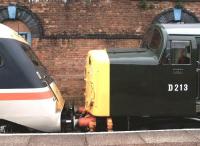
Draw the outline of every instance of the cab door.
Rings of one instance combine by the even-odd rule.
[[[169,36],[169,41],[168,39],[167,47],[163,55],[164,56],[162,64],[163,70],[166,77],[166,81],[164,83],[166,88],[165,89],[165,100],[169,103],[168,106],[169,111],[168,111],[171,115],[182,116],[194,116],[196,111],[195,100],[197,96],[197,76],[198,78],[196,71],[196,53],[195,55],[196,42],[193,37],[187,36]]]

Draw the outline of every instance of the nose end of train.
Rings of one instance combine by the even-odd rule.
[[[100,117],[104,116],[109,116],[110,114],[110,60],[106,50],[91,50],[93,51],[89,51],[86,62],[85,73],[85,81],[86,85],[85,96],[85,106],[86,110],[94,116],[100,116]]]
[[[62,111],[64,107],[65,103],[65,101],[63,97],[62,96],[60,91],[55,83],[56,82],[53,82],[49,85],[52,91],[52,92],[54,95],[56,102],[56,111]]]
[[[108,54],[106,50],[93,50],[89,51],[86,59],[85,72],[85,103],[85,107],[75,111],[73,106],[66,108],[64,108],[62,116],[62,121],[63,125],[68,128],[61,128],[64,129],[74,129],[75,126],[78,126],[80,128],[86,127],[90,125],[93,125],[95,117],[109,117],[110,115],[110,60]],[[66,130],[64,131],[68,131],[70,130]]]

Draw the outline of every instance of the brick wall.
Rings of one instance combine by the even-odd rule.
[[[152,22],[155,17],[165,10],[174,7],[174,3],[172,0],[168,1],[148,1],[152,8],[145,10],[138,6],[139,2],[136,0],[94,0],[90,3],[87,3],[83,0],[70,0],[70,2],[65,4],[61,2],[48,2],[28,3],[28,0],[2,0],[0,5],[7,6],[9,2],[13,2],[19,5],[25,6],[38,16],[43,26],[44,34],[41,39],[35,38],[33,39],[32,44],[34,50],[55,80],[62,92],[64,97],[69,101],[75,100],[75,103],[79,105],[83,104],[84,82],[84,73],[85,57],[88,51],[92,49],[98,49],[118,47],[124,48],[126,47],[131,48],[139,46],[140,41],[137,36],[142,35]],[[77,39],[66,39],[65,36],[78,36],[91,35],[98,36],[103,34],[110,35],[125,35],[124,39],[115,39],[111,37],[110,39]],[[184,8],[193,13],[199,18],[200,16],[200,10],[199,8],[200,2],[183,2]],[[129,35],[133,35],[131,38],[127,39]]]
[[[98,49],[120,47],[124,47],[128,48],[137,47],[140,41],[132,39],[127,40],[119,39],[115,40],[95,39],[58,39],[54,40],[44,39],[33,39],[33,48],[36,53],[43,63],[46,66],[50,73],[56,81],[63,95],[69,102],[74,100],[77,105],[83,104],[83,96],[85,83],[84,80],[84,73],[85,59],[88,51],[92,49]]]

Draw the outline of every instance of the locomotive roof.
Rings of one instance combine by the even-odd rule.
[[[3,38],[11,39],[15,40],[28,44],[23,37],[21,37],[18,33],[7,26],[0,23],[0,39]]]
[[[183,35],[200,35],[200,23],[196,23],[198,24],[161,24],[166,30],[168,34],[172,34]]]

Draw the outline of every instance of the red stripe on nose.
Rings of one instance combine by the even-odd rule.
[[[47,99],[53,97],[53,95],[51,91],[45,91],[47,92],[42,92],[26,93],[0,93],[0,100],[36,100]]]

